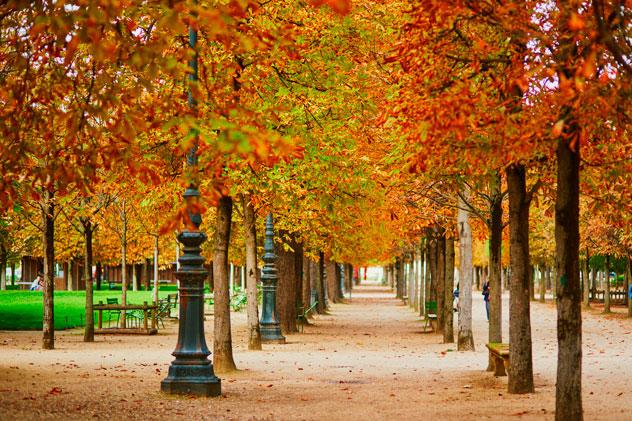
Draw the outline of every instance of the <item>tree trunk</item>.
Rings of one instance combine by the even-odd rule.
[[[339,286],[336,275],[336,264],[326,257],[325,262],[326,280],[327,290],[327,294],[329,302],[334,303],[338,303],[337,285]]]
[[[6,249],[3,244],[0,251],[0,290],[6,290],[7,283],[6,280],[7,258],[7,253]]]
[[[312,263],[308,257],[305,254],[303,257],[303,268],[301,288],[301,302],[302,306],[306,309],[311,306],[311,281]]]
[[[150,259],[146,257],[143,261],[142,265],[141,276],[141,281],[143,285],[143,289],[146,291],[150,291],[151,290],[151,286],[149,272]]]
[[[510,250],[511,273],[510,288],[510,322],[509,326],[510,334],[510,362],[508,384],[508,393],[534,393],[531,332],[530,319],[530,285],[529,242],[529,210],[530,202],[526,190],[526,168],[518,163],[506,168],[509,202]]]
[[[460,351],[475,351],[472,327],[472,236],[468,212],[464,210],[464,204],[462,200],[458,211],[457,220],[459,235],[459,248],[460,266],[459,289],[459,296],[460,310],[458,316],[458,342],[457,349]]]
[[[408,297],[408,307],[414,307],[415,285],[416,280],[415,279],[415,255],[414,251],[410,253],[410,262],[408,266],[408,283],[407,281],[408,289],[407,295]]]
[[[216,372],[224,373],[236,370],[236,366],[233,358],[232,345],[230,313],[229,278],[229,262],[228,255],[231,230],[233,199],[229,196],[222,195],[217,206],[217,214],[215,240],[213,260],[214,296],[214,331],[213,364]]]
[[[610,256],[606,254],[605,265],[605,275],[604,298],[604,311],[602,311],[606,314],[611,313],[610,298]]]
[[[338,263],[335,263],[335,274],[336,282],[335,286],[337,297],[337,302],[343,302],[344,297],[343,293],[344,273],[343,269],[343,265]]]
[[[568,140],[558,139],[557,154],[558,167],[557,174],[557,191],[555,225],[555,231],[558,281],[557,283],[557,299],[558,319],[557,323],[558,345],[558,355],[556,393],[556,420],[581,420],[583,416],[581,392],[582,360],[581,337],[581,296],[579,282],[579,172],[580,153],[579,128],[576,122],[567,120],[569,125]],[[573,150],[569,144],[569,139],[575,139]]]
[[[444,301],[444,320],[443,343],[453,343],[454,341],[453,301],[454,279],[454,261],[455,257],[454,238],[451,234],[446,240],[445,267],[445,278]]]
[[[435,234],[431,237],[429,245],[428,258],[430,270],[430,281],[428,286],[429,290],[429,294],[427,296],[429,297],[429,301],[437,301],[437,280],[437,238]]]
[[[159,268],[158,264],[159,254],[159,236],[155,234],[154,239],[153,264],[153,297],[154,303],[157,303],[159,299]]]
[[[259,322],[257,288],[259,274],[257,266],[256,218],[254,207],[251,200],[251,195],[246,196],[242,196],[242,201],[244,220],[245,243],[246,253],[246,272],[247,294],[247,320],[249,333],[248,350],[262,350]]]
[[[102,266],[100,262],[97,262],[96,267],[96,286],[97,290],[100,290],[101,288],[102,274]]]
[[[126,305],[127,301],[127,274],[126,259],[127,237],[127,218],[125,206],[125,200],[123,200],[121,213],[120,214],[122,224],[121,247],[121,271],[122,293],[122,305]],[[126,327],[126,313],[123,309],[120,314],[120,325],[123,329]]]
[[[54,193],[46,189],[43,194],[42,220],[44,229],[42,238],[44,259],[44,280],[43,303],[43,349],[54,349],[55,336],[54,331],[54,263],[55,256],[54,247]]]
[[[628,312],[628,317],[632,317],[632,297],[630,297],[630,286],[632,279],[632,270],[631,257],[627,255],[626,260],[626,292]]]
[[[353,285],[353,267],[351,264],[347,263],[344,265],[345,269],[345,287],[346,291],[350,293],[352,289]]]
[[[136,263],[132,263],[132,290],[134,291],[138,291],[137,267]]]
[[[323,252],[319,252],[319,259],[317,265],[318,269],[318,273],[315,279],[316,283],[317,297],[318,303],[316,309],[318,314],[325,314],[327,310],[326,292],[325,269],[325,260]]]
[[[502,343],[502,278],[501,280],[502,266],[501,256],[502,250],[503,214],[501,184],[501,178],[500,173],[495,173],[491,181],[490,186],[491,195],[489,229],[490,238],[489,247],[489,274],[488,278],[489,286],[489,322],[488,341],[491,343]],[[487,370],[492,370],[494,365],[491,365]],[[491,360],[490,364],[494,364]]]
[[[529,269],[529,289],[530,301],[535,301],[535,282],[537,275],[537,271],[535,266],[530,264]]]
[[[420,276],[419,299],[419,315],[424,317],[425,313],[426,287],[428,277],[428,273],[426,265],[427,248],[426,244],[427,244],[426,238],[422,238],[420,244],[420,259],[419,266]]]
[[[541,303],[545,303],[546,285],[546,274],[545,276],[546,269],[544,265],[539,265],[539,270],[540,274],[539,283],[540,292],[539,300]]]
[[[94,322],[93,299],[92,265],[93,254],[92,247],[93,223],[86,218],[81,221],[82,222],[84,237],[84,275],[86,296],[85,307],[85,317],[86,323],[84,333],[84,342],[94,342]]]
[[[437,280],[436,284],[437,288],[437,333],[443,333],[444,323],[445,292],[445,286],[446,268],[445,263],[446,239],[444,230],[442,228],[437,243]]]
[[[584,277],[583,284],[583,305],[585,309],[590,309],[590,280],[589,273],[590,269],[589,265],[590,257],[588,248],[586,248],[586,257],[585,264],[583,267],[583,279]]]
[[[295,260],[300,246],[293,241],[288,242],[290,250],[286,250],[282,244],[277,249],[277,253],[278,287],[276,297],[276,307],[279,323],[283,334],[290,334],[297,331],[296,320],[297,315],[296,311],[297,297],[300,297],[300,273],[297,273]],[[281,231],[279,231],[279,239],[287,236]]]
[[[73,289],[73,281],[75,268],[76,264],[74,258],[74,257],[69,260],[67,267],[68,267],[68,276],[65,276],[66,291],[72,291]]]

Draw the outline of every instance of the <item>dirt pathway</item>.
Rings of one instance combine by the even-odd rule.
[[[0,332],[0,419],[233,419],[476,419],[495,418],[553,419],[556,357],[555,308],[552,304],[534,304],[532,310],[536,383],[537,392],[532,395],[515,396],[506,394],[506,378],[496,378],[485,372],[487,327],[480,293],[474,292],[474,313],[476,352],[454,352],[455,346],[442,344],[439,335],[421,333],[422,324],[412,310],[402,304],[385,288],[367,284],[353,291],[352,302],[332,306],[331,314],[319,317],[301,334],[289,335],[287,345],[267,345],[262,353],[248,351],[245,313],[233,314],[235,357],[240,372],[221,376],[223,397],[211,399],[166,396],[159,392],[159,383],[165,376],[176,338],[176,323],[155,337],[98,337],[94,344],[82,344],[80,331],[59,332],[56,351],[41,351],[39,332]],[[586,315],[584,323],[584,405],[587,419],[632,419],[632,321],[618,318],[605,319],[599,315]],[[212,321],[206,321],[208,344],[212,343]]]

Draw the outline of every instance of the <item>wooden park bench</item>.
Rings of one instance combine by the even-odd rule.
[[[425,316],[424,320],[425,322],[424,327],[424,331],[426,331],[429,325],[431,327],[432,331],[436,331],[437,315],[437,301],[429,301],[425,303]]]
[[[152,335],[157,333],[157,311],[156,313],[157,306],[146,302],[142,305],[135,305],[129,304],[125,305],[115,304],[104,304],[101,300],[98,304],[94,305],[94,311],[97,311],[97,329],[95,329],[95,334],[141,334]],[[126,322],[129,320],[130,325],[135,324],[134,327],[124,327],[117,326],[113,328],[103,328],[103,311],[110,312],[126,312]]]
[[[304,306],[301,306],[297,307],[297,323],[299,324],[301,333],[303,332],[305,324],[309,324],[307,319],[310,313],[311,312],[315,309],[318,303],[316,300],[307,310]]]
[[[509,344],[503,343],[489,343],[485,345],[489,350],[489,355],[494,364],[494,376],[505,376],[507,375],[506,371],[509,367]]]

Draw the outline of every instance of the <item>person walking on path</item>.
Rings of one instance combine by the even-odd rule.
[[[482,291],[482,295],[484,296],[485,307],[486,309],[487,321],[489,321],[489,314],[490,310],[489,297],[490,292],[489,281],[488,281],[484,283]]]
[[[454,312],[456,312],[460,311],[459,292],[459,284],[458,282],[456,288],[453,292],[453,308]]]

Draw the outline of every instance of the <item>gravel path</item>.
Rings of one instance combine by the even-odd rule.
[[[47,419],[175,419],[190,420],[213,419],[317,419],[321,420],[424,419],[471,419],[490,418],[553,419],[556,357],[555,308],[553,304],[532,303],[532,321],[536,393],[531,395],[509,395],[506,391],[506,378],[495,378],[485,371],[487,327],[481,294],[474,291],[475,352],[455,352],[455,345],[442,344],[438,335],[421,332],[422,324],[412,310],[402,304],[386,289],[372,284],[354,290],[351,302],[332,306],[330,315],[317,317],[303,334],[288,335],[287,345],[266,345],[261,352],[247,351],[246,313],[233,314],[234,354],[240,372],[221,375],[223,395],[219,398],[172,397],[161,394],[159,383],[165,376],[177,336],[177,324],[173,323],[156,336],[99,336],[94,344],[83,344],[80,330],[59,332],[55,351],[40,350],[40,332],[0,332],[0,420]],[[584,406],[586,419],[615,420],[632,419],[632,321],[616,314],[607,318],[595,312],[584,316]],[[207,343],[212,344],[212,316],[206,321]],[[507,317],[504,317],[504,334],[507,339]]]

